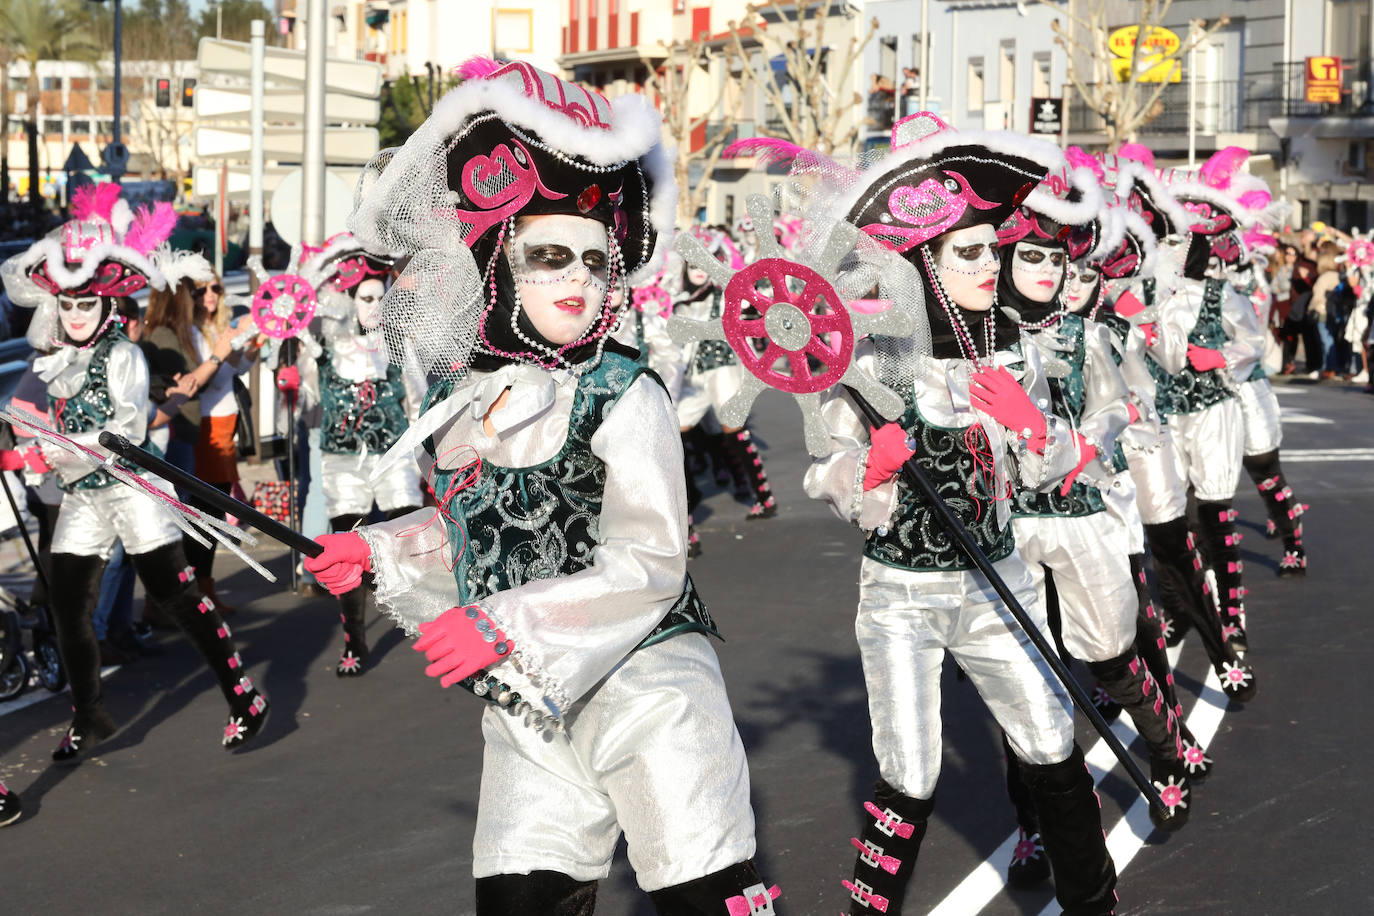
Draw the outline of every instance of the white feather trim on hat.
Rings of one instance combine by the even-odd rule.
[[[163,289],[166,285],[165,277],[148,257],[126,246],[115,243],[96,244],[84,250],[82,262],[73,269],[68,268],[62,243],[57,235],[52,234],[34,243],[27,251],[13,257],[26,272],[45,260],[49,277],[62,288],[76,288],[93,278],[100,264],[109,258],[129,265],[144,275],[152,288]]]
[[[347,225],[359,244],[368,251],[397,255],[435,247],[435,223],[441,215],[421,216],[415,234],[395,225],[384,230],[376,225],[394,195],[406,192],[415,176],[447,169],[445,153],[449,138],[480,113],[495,111],[504,122],[533,131],[546,144],[600,166],[616,166],[639,158],[654,183],[649,208],[651,223],[660,236],[649,264],[629,281],[635,285],[656,273],[663,251],[667,251],[676,217],[677,190],[673,176],[673,153],[662,142],[660,114],[644,96],[632,92],[610,100],[611,128],[583,126],[534,99],[508,80],[470,79],[447,93],[434,107],[432,114],[399,150],[385,149],[388,160],[383,170],[364,169],[372,183],[357,203]],[[441,250],[456,250],[461,241],[456,223]]]
[[[1193,220],[1157,173],[1143,163],[1133,160],[1118,160],[1117,175],[1114,187],[1116,194],[1124,200],[1133,189],[1149,198],[1152,206],[1164,214],[1174,227],[1187,227]]]
[[[1169,170],[1162,177],[1175,199],[1183,203],[1190,202],[1206,203],[1230,216],[1240,229],[1245,229],[1254,225],[1257,216],[1240,204],[1234,194],[1211,186],[1202,181],[1198,173],[1178,170]]]
[[[1098,218],[1106,202],[1095,174],[1087,167],[1078,167],[1067,171],[1069,187],[1078,191],[1078,200],[1071,200],[1065,195],[1058,194],[1046,184],[1056,179],[1062,180],[1062,175],[1056,170],[1052,170],[1049,178],[1042,182],[1027,196],[1022,206],[1063,225],[1072,226],[1084,225]]]
[[[215,276],[213,265],[202,255],[194,251],[170,248],[165,243],[150,254],[151,260],[161,272],[168,288],[174,288],[185,278],[197,283],[208,283],[214,280]]]

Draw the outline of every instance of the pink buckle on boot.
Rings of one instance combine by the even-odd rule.
[[[914,834],[914,825],[904,822],[903,818],[890,809],[879,809],[871,802],[864,802],[864,809],[875,818],[877,829],[886,836],[890,837],[895,835],[904,839],[908,839]]]
[[[725,899],[725,904],[729,916],[772,916],[775,912],[771,901],[780,897],[780,888],[776,885],[766,889],[764,884],[760,883],[743,889],[743,894]]]
[[[188,566],[178,572],[178,580],[182,583],[186,583],[193,580],[195,571],[193,566]]]
[[[253,690],[253,684],[250,677],[245,675],[241,677],[239,681],[234,688],[234,693],[241,696]]]
[[[852,882],[848,880],[842,880],[842,884],[851,894],[851,898],[867,906],[871,906],[879,912],[886,913],[889,905],[889,900],[883,896],[872,893],[872,888],[860,882]]]
[[[851,838],[851,843],[859,852],[860,860],[871,867],[881,868],[894,876],[901,866],[900,860],[896,857],[884,854],[883,848],[875,845],[870,841],[861,841],[856,838]]]

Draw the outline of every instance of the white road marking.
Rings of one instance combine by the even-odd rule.
[[[1333,425],[1335,421],[1291,408],[1282,408],[1282,425]]]
[[[8,701],[0,702],[0,717],[23,709],[35,704],[51,698],[69,696],[70,692],[67,686],[60,691],[53,693],[37,683],[27,689],[25,693],[14,699]],[[103,667],[101,673],[102,680],[119,670],[120,665]]]
[[[930,916],[959,916],[980,912],[1006,885],[1005,869],[1019,836],[1014,831],[995,851],[929,912]],[[1124,815],[1108,832],[1107,843],[1119,876],[1140,850],[1154,829],[1149,819],[1148,802],[1139,795]],[[1187,719],[1188,728],[1203,747],[1208,747],[1225,714],[1226,700],[1215,673],[1209,667],[1201,694]],[[1099,737],[1084,757],[1096,787],[1118,763],[1106,741]],[[1128,748],[1137,733],[1129,716],[1124,713],[1111,725],[1111,730]],[[1168,652],[1171,668],[1176,666],[1182,650],[1181,644]],[[1057,902],[1051,902],[1041,914],[1053,914],[1059,910]]]
[[[1347,461],[1374,461],[1374,448],[1366,447],[1357,447],[1353,448],[1321,449],[1282,449],[1280,453],[1281,460],[1286,463]]]

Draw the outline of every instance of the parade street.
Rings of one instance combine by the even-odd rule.
[[[279,579],[270,585],[220,550],[217,572],[224,597],[239,608],[228,620],[251,676],[272,698],[271,716],[261,737],[236,754],[220,749],[225,707],[210,673],[181,636],[162,630],[163,653],[106,674],[104,700],[123,729],[78,768],[53,768],[48,758],[70,720],[70,702],[37,686],[0,708],[0,777],[23,798],[24,818],[0,834],[0,913],[472,914],[472,837],[482,765],[481,701],[423,676],[423,661],[384,619],[369,620],[373,668],[361,679],[341,680],[333,672],[342,642],[335,601],[291,594],[286,550],[264,539],[254,553]],[[1262,504],[1244,474],[1238,493],[1251,646],[1260,692],[1246,708],[1227,710],[1195,636],[1184,642],[1175,674],[1191,726],[1216,762],[1215,774],[1192,796],[1191,822],[1178,834],[1152,833],[1143,801],[1080,716],[1077,735],[1097,779],[1123,914],[1273,914],[1374,912],[1368,869],[1367,820],[1374,797],[1366,774],[1371,715],[1370,521],[1374,516],[1374,401],[1357,386],[1299,381],[1276,385],[1285,416],[1284,466],[1294,492],[1312,508],[1304,520],[1311,568],[1306,579],[1277,580],[1280,543],[1265,540]],[[751,766],[760,873],[781,888],[780,912],[833,915],[849,905],[840,881],[852,873],[855,836],[875,778],[866,695],[853,629],[861,537],[800,490],[806,463],[799,413],[789,399],[771,391],[759,400],[753,423],[781,509],[775,519],[749,522],[727,492],[710,492],[699,527],[704,553],[688,567],[727,641],[715,644]],[[908,913],[1057,914],[1050,888],[1013,892],[1002,886],[1016,825],[1005,793],[1000,736],[976,693],[947,663],[943,677],[944,757],[935,810],[908,899]],[[653,913],[623,855],[600,888],[597,913],[611,916]],[[1114,727],[1130,741],[1125,716]]]

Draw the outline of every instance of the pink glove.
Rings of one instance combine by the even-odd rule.
[[[1148,346],[1152,346],[1159,340],[1158,328],[1156,323],[1146,323],[1138,326],[1144,335]]]
[[[1098,457],[1098,451],[1096,447],[1088,443],[1082,435],[1075,431],[1074,436],[1078,449],[1079,461],[1072,471],[1067,474],[1060,489],[1060,497],[1067,497],[1076,479],[1086,466]]]
[[[332,595],[339,596],[361,585],[363,572],[371,572],[370,548],[360,535],[353,532],[321,535],[315,539],[324,549],[320,556],[304,558],[303,565]]]
[[[1134,424],[1140,417],[1140,413],[1137,407],[1134,403],[1128,403],[1128,424]]]
[[[36,474],[44,474],[52,471],[52,466],[47,460],[38,446],[34,445],[22,453],[25,461],[30,471]]]
[[[1113,308],[1118,314],[1124,317],[1129,318],[1143,311],[1146,306],[1141,300],[1130,291],[1126,291],[1114,301]]]
[[[294,366],[288,366],[278,371],[276,379],[276,383],[279,390],[289,394],[293,394],[300,389],[300,376],[298,368]]]
[[[1220,351],[1201,347],[1190,344],[1187,350],[1188,361],[1195,370],[1205,371],[1223,368],[1227,365],[1224,355]]]
[[[990,416],[1000,424],[1028,441],[1029,448],[1038,453],[1044,453],[1047,426],[1045,417],[1034,405],[1029,396],[1007,369],[980,370],[972,376],[969,391],[972,407]]]
[[[889,423],[871,430],[870,445],[862,489],[869,491],[893,478],[901,469],[906,460],[914,454],[914,450],[908,445],[908,437],[906,431],[896,423]]]
[[[27,461],[23,454],[16,450],[0,450],[0,471],[20,471],[27,467]]]
[[[513,646],[502,631],[496,629],[479,606],[453,607],[434,620],[419,624],[422,635],[413,646],[414,651],[423,652],[430,663],[425,670],[426,675],[440,678],[441,686],[447,688],[478,671],[499,661],[511,653]]]

